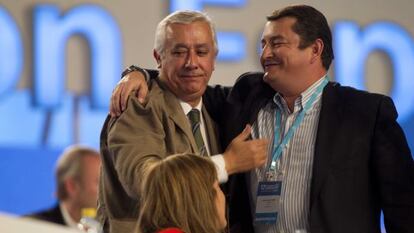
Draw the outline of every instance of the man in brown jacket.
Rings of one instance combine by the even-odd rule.
[[[214,122],[202,105],[202,96],[205,91],[213,70],[217,53],[217,43],[214,29],[208,17],[203,13],[191,11],[179,11],[168,16],[160,22],[156,30],[154,54],[160,73],[158,78],[150,81],[149,85],[148,102],[141,104],[136,97],[132,96],[125,111],[117,118],[108,117],[102,129],[101,138],[102,170],[101,175],[98,206],[98,212],[100,220],[104,225],[105,232],[132,232],[137,221],[139,210],[140,183],[145,173],[145,167],[151,164],[151,159],[154,155],[163,157],[178,153],[192,153],[210,157],[217,166],[220,181],[225,183],[228,175],[249,170],[262,165],[266,161],[267,140],[254,140],[246,141],[250,133],[250,126],[246,126],[245,130],[235,138],[223,154],[219,146],[217,129]]]

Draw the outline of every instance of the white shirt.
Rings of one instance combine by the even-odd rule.
[[[74,221],[70,215],[68,211],[61,202],[60,204],[59,202],[59,207],[61,211],[63,218],[64,221],[66,225],[72,228],[74,228],[78,229],[77,222]]]
[[[200,111],[200,128],[202,136],[204,143],[206,146],[207,153],[210,157],[210,158],[216,166],[218,177],[219,183],[223,183],[227,182],[228,178],[228,176],[227,172],[225,168],[225,161],[222,154],[214,155],[211,156],[208,139],[206,131],[204,118],[201,110],[202,108],[202,100],[200,100],[200,101],[195,108],[196,109]],[[186,116],[193,108],[190,104],[187,103],[180,100],[180,104]]]

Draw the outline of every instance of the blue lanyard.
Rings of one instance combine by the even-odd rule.
[[[280,143],[278,143],[280,139],[281,135],[280,129],[281,125],[281,112],[277,107],[275,110],[275,123],[274,136],[272,154],[272,160],[267,169],[268,171],[270,167],[275,170],[276,162],[282,154],[283,150],[289,142],[293,136],[295,132],[302,122],[305,116],[306,112],[311,108],[315,101],[318,95],[321,93],[328,82],[328,78],[326,76],[318,86],[307,102],[295,120],[293,124],[289,129],[285,136]]]

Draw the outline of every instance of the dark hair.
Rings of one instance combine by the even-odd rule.
[[[332,61],[334,57],[332,45],[332,38],[331,31],[329,27],[328,23],[324,15],[313,7],[305,5],[293,5],[274,11],[270,16],[266,16],[268,21],[274,21],[284,17],[291,17],[296,19],[296,21],[292,28],[293,31],[300,36],[301,41],[300,42],[299,48],[302,49],[307,47],[314,42],[319,38],[323,41],[324,45],[321,57],[324,68],[328,70]]]

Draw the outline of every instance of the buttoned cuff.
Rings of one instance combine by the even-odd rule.
[[[217,170],[218,180],[220,184],[225,183],[228,181],[228,174],[225,168],[225,162],[224,158],[222,154],[218,154],[210,157],[213,162],[215,165]]]

